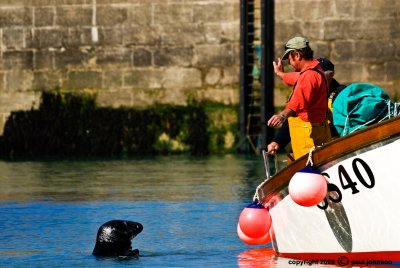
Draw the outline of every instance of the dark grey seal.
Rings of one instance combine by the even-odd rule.
[[[96,243],[92,253],[93,255],[98,256],[110,257],[117,256],[139,258],[139,250],[137,249],[132,250],[131,244],[131,240],[140,233],[143,229],[142,224],[135,222],[123,220],[112,220],[101,225],[97,232]]]

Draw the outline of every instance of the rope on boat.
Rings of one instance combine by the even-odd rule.
[[[313,166],[313,163],[312,156],[315,149],[315,146],[314,146],[310,149],[309,153],[308,158],[306,165],[306,166],[310,164],[310,166]]]
[[[387,102],[387,115],[380,119],[377,123],[381,122],[387,119],[390,119],[392,115],[392,113],[394,118],[400,114],[400,112],[398,109],[398,108],[400,105],[400,103],[394,103],[393,113],[391,111],[391,105],[393,104],[390,100],[388,101]],[[350,132],[346,134],[346,135],[351,133],[359,129],[372,123],[376,121],[386,109],[386,107],[382,109],[376,117],[365,123],[357,127]],[[350,114],[348,115],[347,115],[343,131],[341,132],[344,133],[345,133],[349,119]]]

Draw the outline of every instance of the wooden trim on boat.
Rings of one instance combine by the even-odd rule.
[[[313,163],[315,167],[319,167],[343,156],[373,144],[383,141],[400,134],[400,116],[372,125],[366,128],[352,133],[343,137],[338,138],[317,149],[313,152]],[[280,191],[288,185],[290,180],[295,173],[305,167],[308,159],[308,155],[305,155],[294,162],[276,174],[262,185],[258,190],[259,202],[264,206],[270,198],[279,194]]]

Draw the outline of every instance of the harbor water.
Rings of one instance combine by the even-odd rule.
[[[243,208],[251,202],[255,189],[265,178],[261,156],[222,155],[199,158],[184,156],[169,156],[134,159],[108,160],[71,160],[0,162],[0,267],[202,267],[290,267],[288,259],[275,257],[269,245],[257,246],[248,246],[240,241],[236,233],[238,217]],[[130,220],[142,223],[145,229],[132,241],[132,248],[140,250],[140,259],[108,258],[97,258],[91,255],[95,242],[97,230],[101,224],[114,219]]]

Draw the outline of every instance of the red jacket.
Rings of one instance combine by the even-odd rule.
[[[297,113],[295,114],[304,121],[314,123],[321,123],[325,121],[328,107],[328,88],[323,71],[319,64],[318,60],[314,60],[309,64],[299,73],[287,73],[282,77],[284,82],[289,85],[294,85],[294,91],[286,107]],[[316,68],[320,72],[315,71]],[[298,78],[296,83],[296,78]]]

